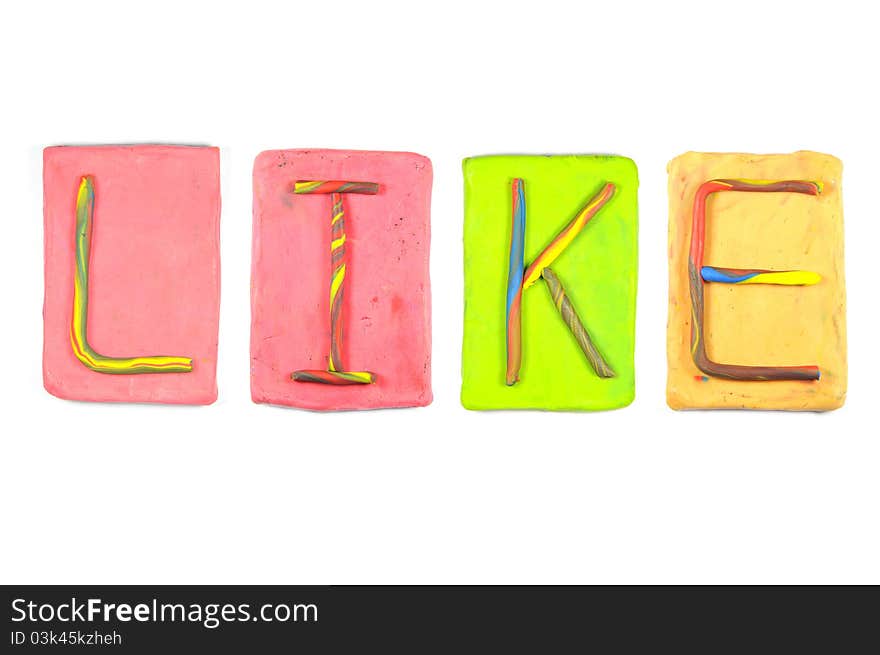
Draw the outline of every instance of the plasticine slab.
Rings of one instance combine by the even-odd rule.
[[[699,153],[689,152],[669,163],[669,307],[667,337],[668,376],[667,399],[671,408],[736,408],[822,411],[840,407],[845,399],[847,380],[841,162],[832,156],[810,152],[776,155]],[[801,180],[821,184],[819,193],[727,191],[710,195],[706,205],[704,265],[741,269],[798,270],[819,274],[819,282],[805,286],[785,286],[774,284],[705,284],[704,342],[710,360],[753,366],[818,366],[819,380],[737,380],[707,375],[697,367],[691,354],[692,311],[689,290],[688,265],[695,197],[699,185],[718,178],[757,181]]]
[[[511,409],[597,410],[627,406],[634,398],[634,331],[637,272],[637,168],[630,159],[611,156],[491,156],[466,159],[463,164],[465,184],[465,313],[461,402],[467,409]],[[522,293],[522,362],[519,382],[506,386],[506,301],[512,222],[512,179],[523,178],[526,213],[524,259],[527,266],[576,215],[607,181],[616,184],[615,194],[551,265],[596,345],[617,376],[604,380],[592,369],[553,302],[544,281],[540,280]]]
[[[216,370],[219,305],[219,151],[215,147],[151,146],[48,147],[44,151],[44,224],[45,276],[43,373],[45,389],[59,398],[93,401],[211,404],[217,397]],[[106,358],[124,358],[160,355],[181,356],[192,360],[190,372],[108,373],[91,369],[75,356],[70,330],[73,319],[79,200],[87,178],[93,199],[88,267],[88,310],[84,316],[89,346]]]
[[[328,150],[277,150],[262,152],[255,160],[252,278],[251,387],[253,402],[320,410],[368,409],[427,405],[432,401],[429,261],[432,167],[429,159],[410,153]],[[378,194],[343,193],[346,258],[345,288],[341,308],[342,341],[341,358],[345,369],[374,373],[374,383],[339,386],[293,381],[293,371],[328,368],[330,328],[331,228],[331,195],[294,195],[294,183],[303,180],[343,180],[378,183]]]

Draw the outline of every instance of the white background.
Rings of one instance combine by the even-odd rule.
[[[880,582],[880,441],[876,428],[877,394],[878,126],[876,17],[870,3],[541,2],[494,3],[258,3],[113,2],[9,3],[0,24],[3,289],[0,467],[0,581],[8,583],[338,583],[494,582],[683,583]],[[435,401],[429,408],[325,415],[251,404],[249,393],[249,286],[252,162],[259,150],[284,147],[333,147],[416,151],[432,158],[435,169],[432,260]],[[665,406],[666,242],[667,225],[666,162],[686,150],[785,152],[804,148],[834,153],[844,161],[850,372],[847,406],[827,415],[739,412],[674,413]],[[156,142],[213,144],[222,148],[222,298],[218,403],[205,408],[77,403],[51,398],[41,384],[42,223],[41,150],[46,144]],[[636,401],[626,410],[594,414],[470,413],[458,405],[462,316],[462,158],[473,154],[508,153],[620,153],[636,159],[641,179]]]

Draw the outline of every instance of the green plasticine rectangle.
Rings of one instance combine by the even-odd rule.
[[[537,156],[481,156],[464,160],[465,200],[464,248],[465,306],[461,402],[465,408],[477,410],[504,409],[603,410],[624,407],[634,399],[634,343],[638,255],[638,175],[635,163],[626,157],[593,155]],[[519,382],[509,388],[505,383],[506,359],[506,298],[512,215],[512,179],[524,179],[526,213],[525,266],[536,257],[608,181],[616,185],[616,193],[551,265],[599,351],[617,375],[611,380],[597,377],[554,305],[544,281],[540,280],[522,294],[522,362]]]

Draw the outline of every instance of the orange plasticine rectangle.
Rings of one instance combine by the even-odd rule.
[[[672,409],[733,408],[825,411],[838,408],[845,402],[847,380],[843,221],[841,188],[842,164],[830,155],[808,152],[779,155],[690,152],[673,159],[669,165],[669,305],[667,335],[667,402]],[[689,292],[688,267],[695,193],[700,185],[712,179],[777,180],[806,180],[822,183],[822,192],[817,196],[792,193],[730,191],[709,196],[706,209],[704,265],[737,269],[801,270],[819,273],[820,283],[809,286],[709,283],[703,285],[705,299],[704,336],[709,359],[728,364],[779,366],[817,365],[821,373],[818,381],[750,381],[725,379],[705,375],[694,363],[691,354],[692,309]]]

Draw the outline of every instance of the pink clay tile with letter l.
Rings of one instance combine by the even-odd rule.
[[[330,150],[277,150],[260,153],[254,165],[251,360],[251,386],[253,402],[320,410],[372,409],[429,405],[432,399],[429,257],[432,168],[429,159],[413,153]]]
[[[63,146],[44,149],[44,222],[45,276],[43,373],[45,389],[59,398],[92,401],[210,404],[217,398],[216,373],[219,308],[219,149],[210,147],[141,145],[137,146]],[[87,298],[87,310],[76,313],[82,299]],[[71,325],[82,325],[79,340]],[[81,275],[81,264],[87,264],[87,277]]]

